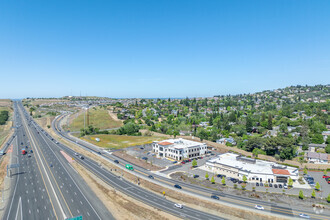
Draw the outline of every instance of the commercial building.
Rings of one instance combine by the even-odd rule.
[[[199,157],[205,155],[207,151],[207,145],[205,144],[180,138],[178,139],[170,139],[158,142],[154,142],[152,146],[153,146],[153,152],[156,153],[157,157],[164,158],[169,158],[180,161],[180,160],[187,159],[191,159]]]
[[[225,153],[218,156],[207,161],[205,165],[205,169],[214,174],[223,174],[229,177],[237,178],[242,180],[243,176],[245,175],[249,181],[253,182],[282,183],[287,183],[289,176],[293,181],[297,181],[299,176],[298,173],[299,173],[298,168],[291,167],[277,164],[277,163],[260,160],[249,158],[235,154],[231,153]]]

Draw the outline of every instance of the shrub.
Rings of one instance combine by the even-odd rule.
[[[299,199],[304,199],[303,191],[301,189],[299,192]]]

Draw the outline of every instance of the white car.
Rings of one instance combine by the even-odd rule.
[[[310,219],[310,216],[306,214],[301,213],[300,215],[299,213],[299,217],[303,218]]]
[[[174,204],[175,207],[178,208],[182,209],[183,207],[183,205],[181,204]]]
[[[264,210],[264,207],[260,205],[255,205],[255,209],[262,210]]]

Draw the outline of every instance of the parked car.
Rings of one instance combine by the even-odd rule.
[[[142,150],[145,148],[141,147],[139,148]]]
[[[324,174],[322,178],[330,178],[330,176],[325,175]]]
[[[262,210],[264,210],[264,207],[260,205],[255,205],[255,209]]]
[[[179,189],[183,189],[182,188],[180,185],[176,184],[175,183],[174,187]]]
[[[199,175],[195,175],[192,177],[197,178],[199,177]]]
[[[309,215],[302,213],[301,214],[300,212],[299,217],[309,219],[311,217]]]
[[[174,204],[174,207],[182,209],[183,207],[183,205],[181,204]]]
[[[260,186],[263,186],[263,183],[261,181]]]
[[[142,157],[143,160],[148,160],[148,158],[146,157]]]
[[[272,183],[269,183],[269,187],[272,187],[273,186]]]
[[[274,184],[274,188],[278,188],[278,185],[276,184]]]
[[[259,186],[259,183],[256,183],[256,186]]]
[[[221,198],[217,197],[219,196],[213,195],[210,197],[213,199],[219,200]]]
[[[243,182],[244,181],[238,180],[238,184],[242,184]]]
[[[185,164],[184,160],[183,162],[182,160],[181,164]]]
[[[173,161],[173,164],[176,164],[177,162],[178,161]]]
[[[279,184],[278,187],[281,188],[282,188],[282,184]]]
[[[155,178],[151,175],[149,175],[148,178],[153,179]]]
[[[33,150],[31,148],[30,153],[33,153]]]

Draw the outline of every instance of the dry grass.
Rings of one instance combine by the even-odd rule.
[[[163,137],[147,136],[134,136],[116,135],[112,135],[101,134],[97,135],[93,135],[87,136],[80,138],[100,147],[107,148],[120,149],[132,146],[143,145],[152,143],[154,141],[159,141],[164,139]],[[95,138],[99,138],[100,140],[98,143]]]
[[[114,154],[113,155],[117,156],[124,159],[133,164],[144,168],[147,169],[154,171],[160,170],[164,168],[165,167],[154,166],[156,165],[151,165],[151,164],[146,162],[145,160],[141,160],[134,157],[130,155],[125,152],[121,151],[116,151],[112,153]]]
[[[155,219],[159,220],[172,219],[179,219],[168,214],[146,205],[137,200],[130,198],[106,184],[97,177],[88,171],[78,164],[74,163],[73,165],[85,181],[104,204],[116,219],[123,219],[127,220],[134,219]]]
[[[89,125],[93,125],[93,126],[101,129],[108,129],[120,127],[124,124],[119,120],[112,117],[111,117],[107,110],[106,110],[102,108],[98,108],[94,109],[94,108],[89,110]],[[81,128],[84,128],[84,120],[87,124],[87,117],[86,115],[86,119],[84,119],[85,113],[84,111],[81,111],[79,115],[77,117],[70,120],[69,130],[72,131],[80,131]]]

